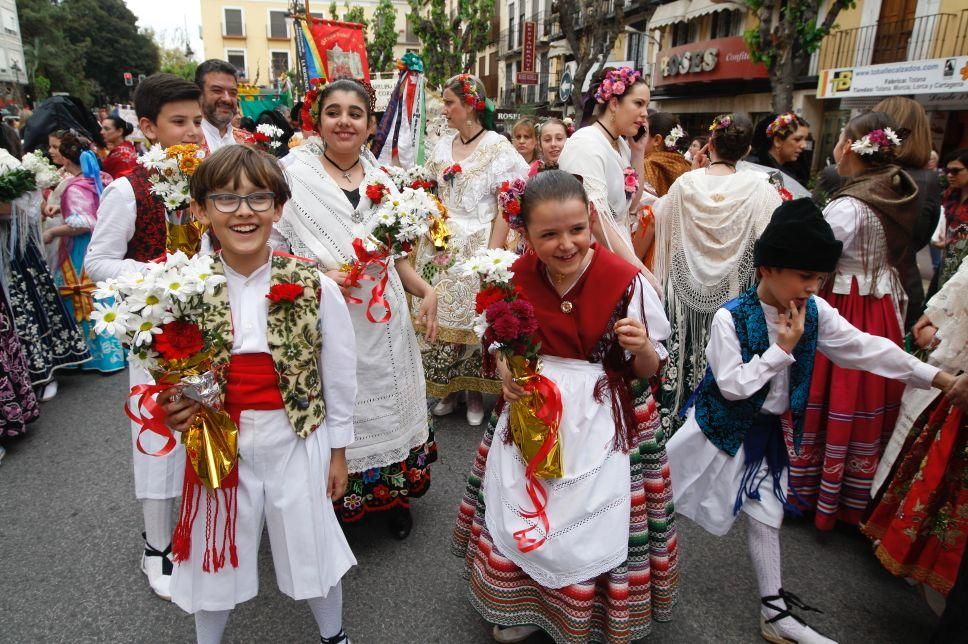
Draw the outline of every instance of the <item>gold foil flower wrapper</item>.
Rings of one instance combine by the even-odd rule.
[[[509,418],[512,439],[530,468],[534,459],[540,457],[533,469],[535,476],[542,479],[561,478],[564,474],[561,436],[558,431],[562,410],[560,393],[554,382],[540,374],[540,365],[534,368],[524,356],[516,355],[508,358],[508,365],[515,380],[529,391],[529,395],[510,403]],[[542,450],[550,435],[551,444],[542,456]]]
[[[166,249],[168,253],[183,252],[190,258],[196,255],[200,251],[202,237],[208,228],[196,220],[188,209],[183,209],[178,211],[168,212],[166,220]]]

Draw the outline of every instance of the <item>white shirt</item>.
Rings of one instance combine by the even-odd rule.
[[[90,278],[95,282],[118,277],[123,274],[142,270],[145,264],[132,259],[125,259],[129,241],[134,237],[137,212],[137,206],[134,191],[127,178],[122,177],[110,183],[102,193],[97,213],[97,221],[85,259],[85,268]]]
[[[763,413],[777,415],[784,413],[789,407],[789,366],[795,362],[795,358],[776,344],[779,315],[777,308],[761,303],[766,319],[771,346],[760,356],[756,356],[744,364],[731,313],[721,307],[714,316],[706,352],[708,362],[720,391],[727,400],[745,400],[768,384],[770,389],[761,409]],[[853,326],[822,298],[814,297],[818,312],[818,350],[840,367],[867,371],[884,377],[901,381],[916,388],[928,389],[940,369],[927,364],[908,354],[888,339],[862,332]]]
[[[206,140],[207,145],[210,153],[214,152],[223,146],[236,144],[232,124],[227,125],[224,135],[220,134],[218,128],[203,118],[201,124],[201,128]]]
[[[321,274],[321,293],[319,315],[319,328],[322,335],[322,349],[318,362],[326,408],[325,425],[331,448],[341,448],[350,445],[354,440],[353,419],[356,397],[356,345],[352,323],[344,300],[337,285]],[[248,276],[241,275],[224,263],[233,327],[232,354],[270,353],[267,336],[268,313],[269,301],[266,297],[270,288],[271,260]]]

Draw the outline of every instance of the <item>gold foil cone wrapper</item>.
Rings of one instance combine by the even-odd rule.
[[[201,482],[209,489],[218,489],[237,464],[238,456],[237,444],[238,428],[231,418],[210,395],[201,402],[201,410],[181,438],[190,464]],[[175,385],[192,378],[209,374],[213,368],[208,353],[200,353],[183,360],[168,361],[162,370],[151,373],[157,382]],[[186,390],[186,397],[197,399]]]
[[[200,249],[202,236],[206,230],[206,226],[198,222],[193,219],[189,218],[187,223],[174,223],[170,221],[166,222],[167,237],[166,244],[166,250],[170,253],[181,251],[185,253],[188,257],[192,257],[198,253]]]
[[[539,452],[550,429],[544,422],[537,417],[538,412],[546,403],[541,394],[534,393],[510,403],[509,418],[512,440],[519,449],[525,461],[530,463]],[[561,437],[559,433],[549,452],[535,470],[536,477],[543,479],[561,478],[564,474]],[[507,361],[512,374],[519,384],[523,385],[539,375],[539,370],[532,367],[525,357],[515,355]]]

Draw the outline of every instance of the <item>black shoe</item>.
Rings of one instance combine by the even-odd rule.
[[[387,527],[391,535],[398,540],[403,540],[407,538],[411,532],[413,525],[413,520],[409,508],[403,507],[398,507],[389,511],[389,515]]]
[[[351,641],[346,634],[344,630],[341,630],[338,634],[330,638],[320,637],[320,644],[352,644]]]

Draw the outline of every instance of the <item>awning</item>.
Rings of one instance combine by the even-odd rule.
[[[655,11],[648,24],[648,30],[656,29],[668,25],[685,20],[685,14],[691,3],[690,0],[675,0],[675,1],[659,6]]]
[[[684,19],[688,21],[704,15],[726,10],[739,10],[745,13],[749,7],[733,2],[718,0],[692,0],[689,4],[688,8],[685,12]]]

